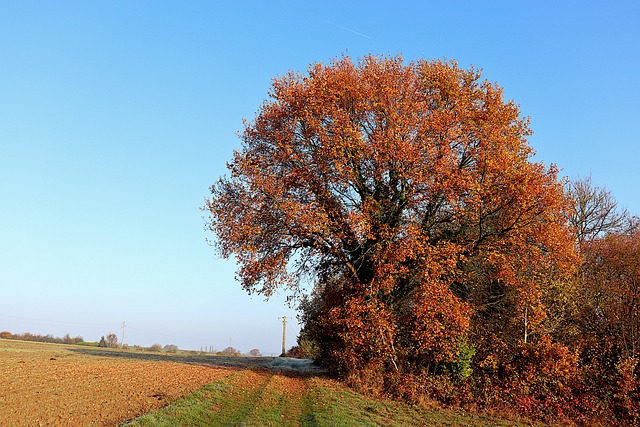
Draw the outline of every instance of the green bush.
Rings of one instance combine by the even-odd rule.
[[[476,352],[474,344],[461,343],[458,349],[458,354],[456,362],[452,363],[451,372],[462,379],[467,378],[473,373],[473,369],[471,367],[473,358]]]

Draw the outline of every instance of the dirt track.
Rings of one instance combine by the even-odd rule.
[[[230,375],[239,369],[251,367],[303,371],[314,369],[300,362],[269,358],[245,358],[190,355],[182,356],[168,356],[137,352],[124,352],[71,346],[0,340],[0,426],[119,426],[125,421],[165,405],[195,389]]]

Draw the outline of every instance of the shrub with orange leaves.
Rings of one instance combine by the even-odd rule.
[[[617,388],[613,396],[618,407],[618,412],[622,413],[625,419],[637,423],[640,421],[640,367],[637,358],[629,357],[624,357],[616,366],[616,383]]]
[[[589,383],[594,384],[593,393],[612,403],[612,409],[619,419],[635,422],[640,421],[640,369],[637,362],[640,357],[640,231],[632,228],[627,232],[614,232],[586,241],[582,244],[583,261],[579,281],[579,298],[577,302],[577,313],[574,319],[579,328],[580,338],[577,344]]]

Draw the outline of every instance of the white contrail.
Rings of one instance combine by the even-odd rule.
[[[360,36],[366,38],[370,39],[371,37],[365,34],[361,33],[349,28],[336,24],[331,24],[334,25],[334,26],[344,30]]]

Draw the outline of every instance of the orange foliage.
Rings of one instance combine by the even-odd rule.
[[[640,369],[638,365],[640,346],[640,231],[632,230],[625,233],[610,233],[601,238],[595,238],[582,244],[583,261],[579,285],[578,311],[576,321],[580,328],[580,335],[577,345],[580,350],[583,361],[585,373],[593,387],[593,393],[611,401],[613,409],[619,418],[636,422],[640,421]]]
[[[640,231],[628,234],[610,234],[603,238],[594,240],[584,244],[583,250],[585,258],[582,277],[584,292],[589,295],[588,306],[584,307],[595,326],[600,325],[606,328],[619,339],[619,350],[626,358],[638,358],[640,354]]]
[[[313,63],[304,76],[292,73],[274,80],[269,99],[242,133],[243,146],[229,164],[230,176],[218,180],[206,205],[221,256],[237,258],[239,278],[245,290],[269,296],[278,288],[288,289],[294,297],[303,293],[305,281],[315,286],[313,311],[307,314],[306,332],[318,342],[322,360],[336,372],[377,392],[394,392],[395,377],[415,381],[441,371],[444,365],[456,362],[460,345],[470,342],[478,348],[478,360],[483,363],[512,353],[527,331],[535,341],[542,334],[548,289],[573,272],[574,245],[567,227],[568,204],[554,168],[530,161],[533,153],[525,138],[531,133],[514,102],[505,102],[498,85],[481,80],[479,70],[462,70],[455,61],[420,61],[405,63],[402,59],[370,56],[355,63],[345,56],[326,65]]]

